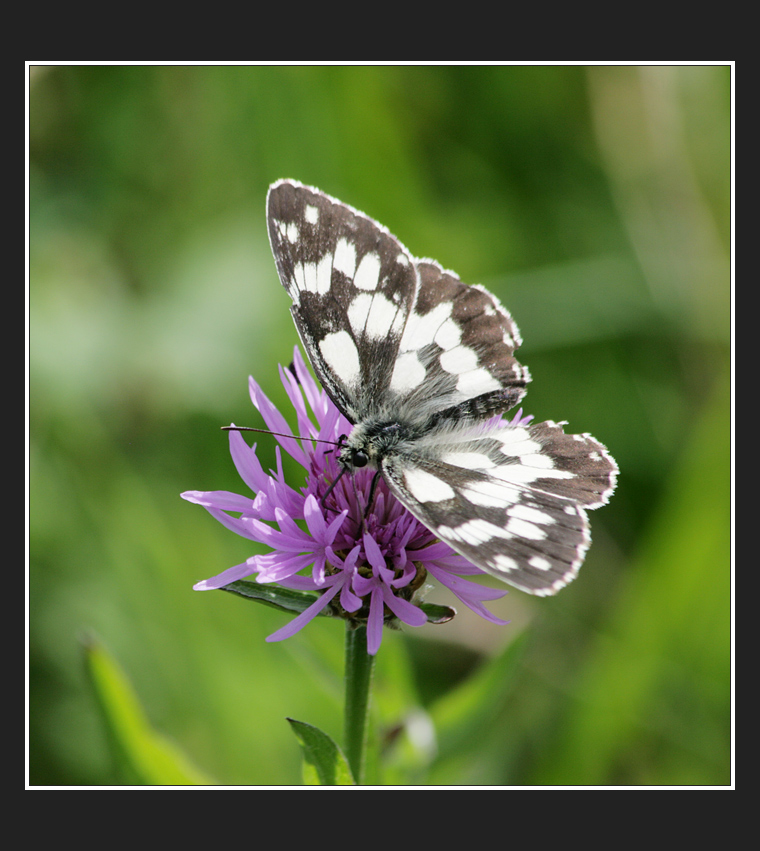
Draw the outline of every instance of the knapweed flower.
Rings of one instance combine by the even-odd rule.
[[[367,508],[374,471],[362,468],[337,480],[341,471],[337,457],[339,437],[350,434],[352,426],[312,378],[297,347],[292,366],[279,374],[296,414],[298,438],[285,436],[293,433],[286,420],[251,377],[249,381],[250,397],[277,441],[277,470],[265,472],[256,456],[256,445],[250,448],[239,431],[229,431],[231,456],[242,479],[256,497],[221,491],[186,491],[181,497],[202,506],[228,528],[242,536],[272,548],[270,553],[254,556],[212,578],[196,583],[195,590],[215,590],[255,574],[257,583],[276,583],[286,589],[321,592],[314,603],[266,640],[275,642],[292,636],[329,605],[335,615],[367,624],[368,653],[375,655],[380,645],[383,625],[398,622],[420,627],[428,618],[419,606],[428,573],[452,591],[459,600],[485,619],[498,624],[506,623],[488,611],[483,602],[500,598],[506,593],[461,578],[484,573],[450,548],[408,512],[380,478]],[[284,480],[280,447],[306,470],[305,485],[295,489]],[[526,424],[519,411],[512,423]]]

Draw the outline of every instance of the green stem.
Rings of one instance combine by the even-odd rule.
[[[362,785],[363,777],[368,726],[368,710],[374,658],[367,653],[367,633],[366,626],[354,626],[347,622],[346,636],[344,741],[346,756],[356,783]]]

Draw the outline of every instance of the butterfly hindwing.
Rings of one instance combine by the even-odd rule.
[[[585,510],[605,503],[614,488],[617,467],[603,446],[588,435],[565,435],[560,425],[551,422],[530,426],[499,425],[475,435],[452,437],[448,443],[421,443],[420,452],[388,456],[381,465],[387,482],[408,509],[450,546],[485,571],[528,592],[539,595],[554,594],[576,576],[590,542],[589,526]]]
[[[510,388],[509,404],[502,404],[502,411],[512,406],[522,398],[525,386],[530,379],[528,372],[514,357],[514,351],[521,343],[518,329],[511,317],[494,296],[479,286],[467,286],[452,272],[443,270],[434,260],[417,261],[419,289],[402,338],[391,384],[401,403],[408,402],[413,412],[424,415],[431,402],[437,410]]]

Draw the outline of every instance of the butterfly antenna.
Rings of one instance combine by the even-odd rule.
[[[222,430],[231,431],[247,431],[267,434],[275,436],[289,437],[298,440],[309,440],[317,442],[329,444],[333,446],[340,446],[340,443],[334,441],[309,437],[304,437],[297,435],[275,432],[265,429],[250,427],[238,427],[233,425],[220,427]]]

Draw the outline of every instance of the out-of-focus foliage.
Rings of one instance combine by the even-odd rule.
[[[525,339],[519,354],[534,375],[524,407],[539,419],[568,420],[571,431],[589,431],[609,446],[622,471],[612,503],[592,515],[594,543],[578,580],[554,599],[533,599],[514,590],[493,609],[512,623],[498,628],[462,611],[450,624],[386,634],[376,671],[374,727],[387,744],[371,771],[388,782],[452,784],[727,784],[730,778],[730,69],[726,67],[228,67],[57,66],[31,68],[29,101],[30,363],[30,784],[58,785],[136,782],[116,748],[82,660],[83,635],[96,634],[132,683],[146,740],[187,756],[187,775],[227,784],[299,784],[302,758],[285,716],[311,723],[340,741],[343,635],[340,622],[322,619],[285,643],[263,642],[285,620],[281,613],[222,593],[193,593],[191,585],[249,557],[254,549],[178,496],[185,489],[241,491],[221,424],[260,425],[246,396],[249,373],[286,410],[276,365],[289,362],[296,336],[268,247],[264,215],[265,189],[280,176],[314,184],[383,222],[418,256],[434,257],[469,282],[483,282],[512,311]],[[260,435],[259,453],[274,465],[274,441]],[[453,602],[435,588],[430,601]]]

